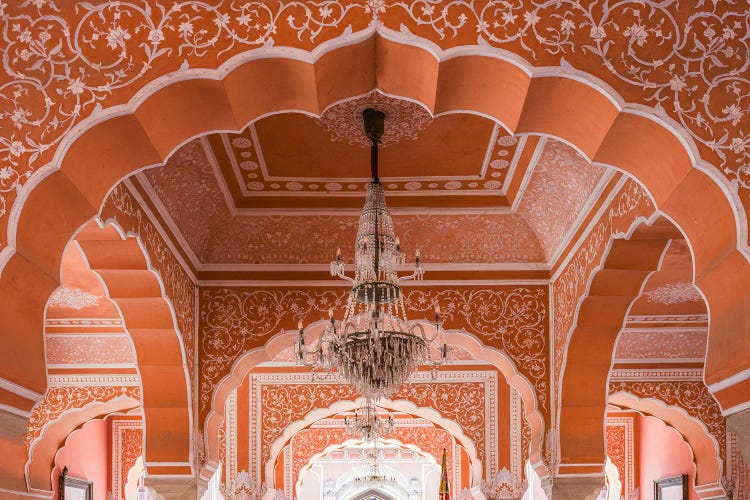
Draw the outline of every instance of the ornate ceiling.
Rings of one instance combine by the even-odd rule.
[[[381,175],[396,225],[410,259],[419,247],[424,260],[442,270],[471,270],[470,264],[533,271],[550,268],[595,203],[612,174],[590,164],[571,148],[552,139],[508,136],[497,124],[474,114],[448,114],[433,118],[421,107],[411,102],[375,93],[331,106],[320,118],[291,113],[273,115],[260,120],[240,134],[219,134],[191,142],[180,148],[162,168],[150,170],[138,177],[140,187],[183,246],[183,250],[198,271],[271,270],[277,264],[327,264],[340,246],[346,258],[354,238],[365,186],[369,179],[369,149],[362,146],[361,110],[368,106],[380,106],[387,111],[386,130],[391,130],[381,154],[383,166]]]

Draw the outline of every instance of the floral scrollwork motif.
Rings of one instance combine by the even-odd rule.
[[[134,386],[124,386],[120,387],[110,386],[76,386],[72,387],[52,387],[47,390],[43,398],[33,409],[27,425],[27,432],[25,436],[25,442],[28,448],[40,437],[45,426],[69,410],[84,407],[88,404],[95,402],[106,402],[118,398],[130,398],[136,401],[140,401],[140,387]]]
[[[626,392],[634,395],[639,398],[651,398],[659,400],[667,404],[679,407],[692,417],[703,423],[716,441],[719,447],[720,455],[724,457],[726,444],[726,429],[725,420],[721,413],[720,407],[704,383],[700,381],[644,381],[640,382],[609,382],[609,394],[620,392]]]
[[[479,336],[485,344],[499,348],[506,352],[514,362],[518,370],[530,380],[535,388],[540,407],[547,410],[548,387],[547,366],[547,292],[545,287],[514,287],[506,289],[468,290],[430,290],[412,289],[405,293],[407,308],[416,312],[430,312],[437,303],[440,307],[447,328],[459,327]]]
[[[505,48],[530,58],[537,65],[559,65],[565,68],[574,67],[594,74],[615,88],[628,100],[647,103],[659,114],[667,115],[683,126],[704,150],[716,156],[728,177],[744,188],[750,187],[750,137],[747,127],[737,126],[745,122],[750,96],[747,74],[748,32],[750,9],[740,7],[737,2],[696,2],[688,8],[678,0],[610,1],[581,2],[577,0],[449,0],[438,6],[428,0],[414,2],[394,2],[388,5],[390,14],[404,13],[409,17],[404,29],[412,28],[421,36],[435,36],[443,43],[474,43]]]

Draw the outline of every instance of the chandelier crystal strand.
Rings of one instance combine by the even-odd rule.
[[[414,269],[411,275],[399,277],[398,272],[406,261],[399,238],[395,236],[393,222],[385,200],[385,192],[378,176],[378,145],[384,130],[385,114],[368,108],[363,114],[366,135],[371,141],[371,163],[372,179],[367,188],[365,202],[361,212],[355,246],[353,279],[345,275],[346,267],[339,247],[330,266],[331,275],[347,280],[352,284],[341,323],[335,320],[333,311],[329,311],[329,322],[316,349],[309,349],[305,346],[304,333],[301,324],[295,352],[299,362],[316,368],[335,369],[369,402],[389,397],[423,364],[429,363],[433,369],[447,361],[449,350],[445,344],[438,341],[442,334],[439,310],[436,306],[433,336],[428,336],[423,325],[408,320],[401,287],[403,280],[423,280],[424,273],[419,250],[416,250]],[[431,345],[435,345],[438,356],[433,359]]]

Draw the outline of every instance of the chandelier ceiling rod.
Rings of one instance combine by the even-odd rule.
[[[385,114],[381,111],[376,110],[372,108],[368,108],[363,111],[363,115],[365,134],[371,142],[371,170],[372,182],[379,184],[380,182],[378,172],[378,146],[384,133],[384,128]]]

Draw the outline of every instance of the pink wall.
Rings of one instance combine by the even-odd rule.
[[[666,425],[659,419],[652,417],[640,417],[639,426],[639,441],[638,445],[640,462],[639,471],[641,495],[641,500],[653,500],[653,480],[683,474],[689,474],[688,482],[690,486],[689,495],[690,500],[698,500],[698,496],[692,487],[694,479],[695,468],[690,447],[676,430]]]
[[[73,477],[86,479],[93,482],[93,500],[106,500],[108,485],[108,458],[109,426],[104,420],[91,420],[69,435],[64,446],[58,453],[55,459],[56,468],[53,474],[53,485],[55,492],[53,498],[57,498],[57,484],[59,472],[66,466],[68,467],[68,474]]]

